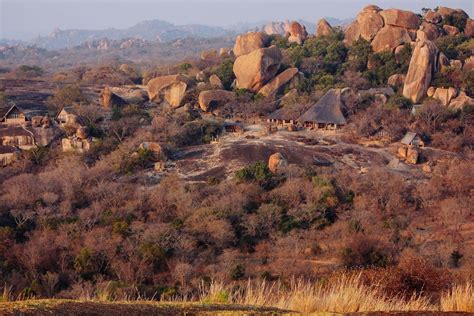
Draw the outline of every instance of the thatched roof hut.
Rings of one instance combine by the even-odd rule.
[[[312,106],[302,115],[298,119],[299,122],[306,125],[308,124],[319,125],[345,125],[347,122],[342,112],[343,106],[341,99],[341,89],[331,89]]]

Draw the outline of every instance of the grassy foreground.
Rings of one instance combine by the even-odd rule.
[[[0,315],[33,315],[37,316],[48,315],[60,315],[83,316],[94,315],[115,316],[124,315],[128,316],[143,315],[161,315],[165,316],[172,315],[281,315],[286,313],[275,308],[218,304],[191,303],[159,302],[144,301],[118,302],[109,302],[70,300],[41,299],[39,300],[31,300],[0,303]]]
[[[268,283],[264,282],[253,283],[249,281],[246,286],[237,286],[216,282],[205,288],[199,296],[188,301],[184,299],[170,302],[146,301],[102,301],[90,295],[85,300],[23,300],[0,303],[0,315],[125,315],[129,316],[140,315],[295,315],[299,314],[308,315],[409,315],[474,315],[474,288],[471,283],[458,285],[442,293],[438,299],[421,294],[409,298],[388,296],[376,285],[367,285],[362,282],[360,275],[344,275],[328,284],[317,284],[301,281],[295,281],[284,286],[277,282]]]

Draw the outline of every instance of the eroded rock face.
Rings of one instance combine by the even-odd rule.
[[[329,22],[324,19],[321,19],[318,23],[316,29],[316,36],[320,37],[321,36],[326,36],[331,34],[333,30],[332,29],[331,24],[330,26]]]
[[[274,153],[276,154],[273,154],[269,157],[268,166],[271,172],[276,173],[282,170],[280,169],[288,165],[288,161],[286,159],[283,155],[279,153]]]
[[[181,106],[181,103],[184,97],[188,87],[191,83],[189,79],[182,75],[171,75],[169,76],[164,76],[155,78],[149,81],[147,85],[148,95],[151,101],[159,102],[166,101],[174,108]]]
[[[372,48],[375,52],[389,51],[393,51],[396,47],[405,43],[410,43],[412,40],[407,30],[404,28],[392,26],[384,26],[375,36],[371,44]]]
[[[266,97],[271,96],[273,96],[280,92],[284,86],[290,82],[298,73],[299,72],[297,68],[289,68],[284,71],[278,75],[260,89],[259,93]]]
[[[260,32],[251,32],[237,36],[235,45],[233,51],[235,56],[237,57],[248,54],[258,49],[266,47],[269,41],[269,37],[267,35]]]
[[[274,46],[267,48],[263,48],[256,50],[249,54],[238,57],[235,61],[233,69],[237,79],[237,88],[246,89],[257,92],[270,80],[276,75],[281,64],[282,56],[280,49]]]
[[[437,58],[439,50],[433,42],[429,41],[419,41],[417,44],[413,52],[410,63],[403,90],[403,95],[407,98],[411,99],[412,102],[417,103],[426,95],[428,89],[433,75],[437,70],[437,65],[438,61]]]
[[[448,106],[451,100],[455,97],[456,97],[457,93],[456,89],[455,89],[451,87],[449,88],[437,88],[434,93],[432,97],[435,99],[439,100],[444,106]]]
[[[413,12],[396,9],[387,9],[389,10],[384,10],[379,13],[383,18],[385,25],[388,25],[400,27],[408,29],[418,29],[421,23],[421,19],[415,14]]]
[[[290,34],[288,41],[291,43],[295,43],[299,45],[302,45],[306,39],[308,35],[305,26],[304,26],[299,23],[295,21],[290,24],[289,32]]]
[[[199,98],[199,106],[204,112],[208,112],[213,110],[231,101],[235,100],[235,94],[232,92],[224,90],[207,90],[209,91],[204,91],[200,93]]]
[[[407,152],[406,162],[412,164],[417,164],[419,159],[419,150],[414,147],[409,146]]]

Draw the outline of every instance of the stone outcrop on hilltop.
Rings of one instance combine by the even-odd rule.
[[[233,51],[235,56],[237,57],[248,54],[258,49],[266,47],[269,42],[269,38],[266,34],[259,32],[251,32],[237,36]]]
[[[330,35],[333,30],[332,27],[327,20],[323,19],[321,19],[318,23],[316,29],[316,35],[317,37]]]
[[[411,59],[403,90],[403,95],[407,98],[411,99],[412,102],[417,103],[424,97],[425,97],[431,81],[432,77],[438,69],[438,58],[439,50],[433,42],[429,41],[419,41],[417,44],[413,52]]]
[[[190,79],[185,76],[177,74],[179,75],[173,75],[158,77],[153,79],[148,82],[147,86],[148,96],[151,101],[160,102],[165,101],[174,108],[180,107],[183,99],[187,91],[187,89],[191,84]]]
[[[427,10],[424,19],[412,12],[396,9],[389,9],[383,10],[375,5],[371,5],[364,8],[359,12],[355,21],[346,28],[344,41],[347,45],[351,45],[354,41],[360,38],[370,41],[374,52],[391,51],[406,43],[413,43],[419,40],[428,40],[432,41],[445,34],[454,35],[459,34],[460,30],[454,26],[441,24],[451,15],[461,15],[467,18],[467,16],[464,11],[441,7],[437,11]],[[468,37],[474,33],[474,24],[472,24],[472,20],[468,18],[466,23],[465,33]]]
[[[302,45],[306,39],[308,35],[305,26],[295,21],[293,21],[290,25],[289,29],[289,33],[288,42],[291,43],[295,43],[299,45]]]
[[[280,67],[282,59],[282,54],[279,48],[273,46],[268,48],[260,48],[248,54],[238,57],[235,61],[233,68],[234,73],[237,79],[237,88],[246,89],[257,92],[269,81],[276,75]]]

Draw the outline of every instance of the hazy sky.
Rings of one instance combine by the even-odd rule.
[[[436,1],[404,0],[393,1],[336,0],[203,0],[118,0],[0,0],[0,38],[19,39],[27,39],[41,35],[46,35],[56,28],[65,29],[77,28],[82,29],[125,28],[144,20],[155,19],[160,19],[179,24],[197,23],[201,24],[225,26],[242,22],[252,22],[268,20],[301,19],[315,22],[322,17],[350,18],[355,16],[362,7],[368,4],[376,4],[383,8],[400,8],[413,11],[420,12],[422,7],[446,6],[464,9],[470,16],[474,16],[474,0],[440,0]]]

